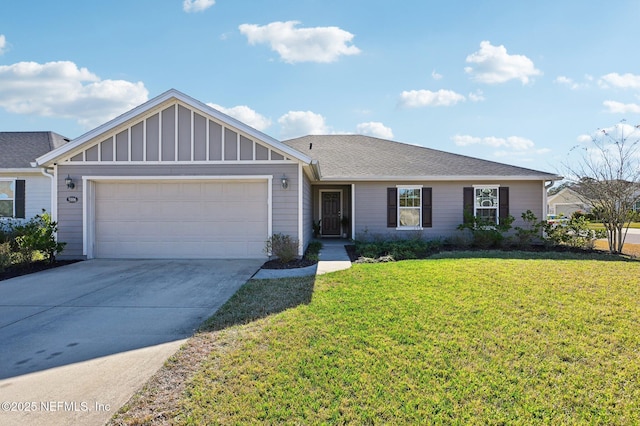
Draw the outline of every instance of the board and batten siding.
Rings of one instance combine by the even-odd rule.
[[[174,100],[126,123],[111,131],[98,136],[73,153],[65,163],[97,163],[112,162],[117,163],[174,162],[213,162],[286,161],[291,159],[282,153],[253,139],[236,128],[204,115]]]
[[[436,238],[449,236],[457,232],[457,226],[463,222],[463,188],[475,185],[499,185],[503,187],[509,187],[509,213],[516,218],[512,226],[519,226],[523,225],[521,214],[527,210],[531,210],[539,220],[544,218],[543,205],[544,186],[542,181],[482,181],[448,182],[360,182],[355,184],[356,239],[374,235],[382,235],[411,236],[412,231],[402,230],[387,227],[387,188],[394,187],[398,185],[419,185],[432,188],[432,215],[433,226],[429,228],[423,228],[422,233],[425,238]]]
[[[191,176],[223,176],[233,180],[233,176],[259,176],[272,175],[272,232],[289,235],[299,240],[298,229],[298,163],[252,164],[146,164],[139,165],[115,164],[85,165],[79,162],[59,164],[57,172],[58,209],[57,216],[59,229],[58,240],[67,244],[60,258],[81,258],[83,254],[83,176],[133,176],[154,176],[170,177]],[[64,181],[68,174],[75,183],[75,189],[68,189]],[[281,178],[283,174],[287,176],[289,184],[286,190],[281,187]],[[69,202],[67,197],[77,197],[77,202]]]

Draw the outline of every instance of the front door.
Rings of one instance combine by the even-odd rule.
[[[341,232],[340,192],[321,192],[322,219],[321,232],[323,236],[339,236]]]

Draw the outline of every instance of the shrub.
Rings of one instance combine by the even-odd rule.
[[[504,239],[507,232],[511,229],[511,225],[514,221],[514,217],[510,215],[504,218],[500,218],[498,225],[487,219],[480,218],[469,214],[465,214],[465,222],[457,227],[458,230],[464,231],[468,230],[471,234],[473,238],[473,245],[479,248],[486,249],[494,247],[499,247]]]
[[[287,263],[297,257],[298,248],[299,242],[288,235],[278,233],[272,235],[265,243],[265,251],[268,255],[277,257],[282,263]]]
[[[557,245],[566,245],[573,248],[590,249],[594,247],[595,240],[601,238],[606,238],[606,231],[602,229],[594,230],[589,228],[590,221],[587,220],[585,215],[575,216],[565,224],[547,224],[543,227],[548,240]]]
[[[360,257],[368,259],[386,259],[383,261],[388,261],[424,258],[433,253],[437,252],[441,248],[442,244],[439,240],[424,240],[420,238],[407,238],[409,239],[386,240],[387,241],[375,240],[370,242],[364,241],[355,241],[356,252]]]
[[[309,260],[316,261],[320,260],[319,259],[319,253],[322,247],[322,243],[319,241],[312,241],[308,246],[304,257]]]
[[[55,261],[55,255],[61,253],[66,243],[56,241],[57,222],[52,221],[50,214],[43,210],[43,213],[22,224],[13,226],[13,229],[16,234],[15,240],[21,258],[21,262],[26,263],[31,262],[34,251],[40,251],[44,255],[46,262],[51,263]]]
[[[515,233],[514,237],[516,244],[522,247],[531,245],[535,240],[539,240],[541,237],[541,232],[546,222],[539,220],[531,210],[528,210],[520,215],[524,223],[524,227],[514,226]]]
[[[8,242],[0,243],[0,272],[3,272],[7,267],[11,266],[12,262],[12,253],[9,241]]]

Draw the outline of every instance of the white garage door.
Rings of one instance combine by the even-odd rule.
[[[256,258],[265,257],[263,251],[268,232],[268,196],[266,181],[244,181],[240,182],[202,181],[194,182],[183,181],[179,182],[96,182],[95,187],[95,245],[94,256],[100,258]]]

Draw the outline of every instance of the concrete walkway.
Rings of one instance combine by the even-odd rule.
[[[320,251],[318,264],[303,268],[287,269],[261,269],[251,278],[260,279],[272,279],[303,276],[320,275],[336,271],[347,269],[351,268],[351,262],[344,246],[350,242],[348,240],[340,239],[321,239],[323,245]]]

